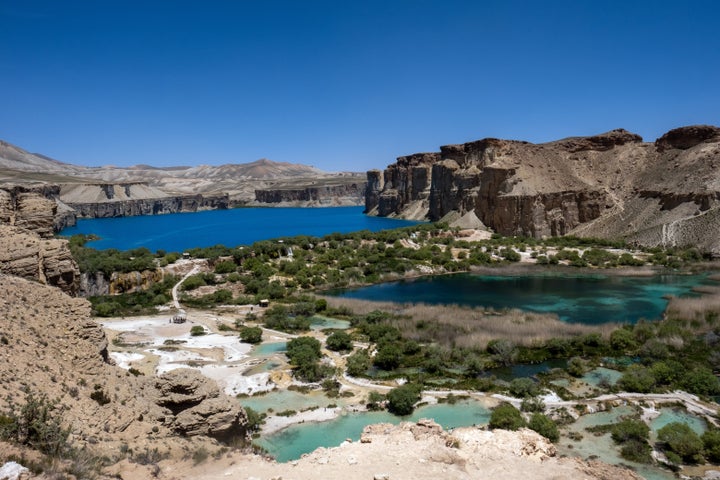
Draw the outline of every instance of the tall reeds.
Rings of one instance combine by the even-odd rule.
[[[507,339],[518,345],[530,346],[555,338],[566,338],[593,333],[599,333],[605,337],[609,336],[610,332],[618,327],[618,323],[609,323],[596,326],[567,323],[560,320],[556,315],[531,313],[515,309],[503,310],[464,307],[456,305],[445,306],[414,303],[377,302],[365,300],[330,297],[324,297],[330,306],[336,308],[348,308],[356,314],[364,315],[376,310],[383,311],[397,315],[391,322],[401,330],[406,338],[424,342],[432,342],[448,347],[478,348],[484,349],[489,341],[497,339]]]

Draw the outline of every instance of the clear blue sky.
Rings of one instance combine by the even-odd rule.
[[[0,139],[66,162],[87,165],[182,165],[243,163],[262,158],[307,164],[331,171],[383,168],[400,155],[437,150],[440,145],[496,137],[540,142],[625,128],[652,141],[670,128],[699,123],[720,125],[720,1],[603,1],[599,0],[535,1],[312,0],[278,1],[0,0]]]

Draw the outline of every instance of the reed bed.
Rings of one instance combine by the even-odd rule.
[[[539,344],[553,338],[569,338],[594,333],[607,337],[620,324],[610,323],[595,326],[563,322],[556,315],[531,313],[515,309],[499,310],[465,307],[457,305],[432,305],[421,303],[403,303],[381,302],[333,297],[324,297],[330,307],[347,308],[357,314],[363,315],[378,310],[397,315],[391,322],[400,329],[405,337],[419,341],[437,343],[446,347],[478,348],[484,349],[491,340],[506,339],[517,345],[530,346]]]

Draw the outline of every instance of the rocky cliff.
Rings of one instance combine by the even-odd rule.
[[[306,206],[347,206],[362,205],[364,201],[364,193],[367,185],[363,182],[352,181],[348,183],[322,185],[300,186],[285,185],[255,190],[255,201],[260,204]]]
[[[101,218],[186,212],[211,209],[226,209],[229,205],[229,198],[227,194],[204,195],[198,194],[193,195],[189,194],[171,195],[141,182],[121,183],[67,184],[61,186],[59,200],[75,211],[78,216],[89,218]]]
[[[366,212],[377,215],[432,220],[451,219],[469,215],[476,219],[476,226],[485,226],[504,235],[522,235],[538,237],[572,234],[625,238],[642,244],[667,246],[695,244],[720,255],[720,243],[709,226],[716,224],[720,205],[720,174],[716,168],[720,163],[720,128],[709,126],[690,126],[672,130],[653,143],[643,142],[641,137],[621,129],[590,137],[575,137],[542,144],[490,138],[464,144],[443,146],[438,153],[417,154],[399,158],[384,171],[372,170],[367,173],[368,184],[365,192]]]
[[[17,185],[7,185],[0,189],[0,236],[3,242],[3,247],[0,251],[0,272],[30,279],[58,287],[70,294],[77,294],[79,286],[79,269],[70,252],[67,241],[52,238],[56,222],[57,204],[48,198],[57,193],[57,187],[50,185],[29,186]]]

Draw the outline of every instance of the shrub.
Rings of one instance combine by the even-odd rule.
[[[371,366],[371,360],[366,350],[359,350],[348,357],[346,363],[346,368],[347,374],[353,376],[357,376],[364,375]]]
[[[502,403],[492,411],[489,423],[489,428],[494,429],[517,430],[527,425],[520,411],[510,404],[508,403]]]
[[[90,398],[94,400],[101,406],[108,404],[111,401],[102,388],[100,384],[96,384],[93,391],[90,395]]]
[[[612,439],[617,443],[623,443],[632,440],[647,441],[649,434],[649,428],[645,423],[640,420],[635,420],[629,419],[627,420],[623,420],[613,426],[611,432]]]
[[[221,261],[215,264],[214,272],[218,274],[228,274],[236,271],[237,265],[232,261]]]
[[[515,397],[520,398],[535,397],[540,393],[540,389],[537,385],[532,379],[523,377],[524,378],[516,378],[511,381],[509,389],[510,393]]]
[[[667,450],[676,454],[684,461],[694,463],[696,463],[702,460],[701,454],[703,449],[703,441],[687,424],[679,422],[672,422],[661,428],[658,432],[658,441],[664,444]]]
[[[25,403],[20,407],[10,403],[9,410],[0,415],[0,439],[32,447],[43,453],[54,456],[61,456],[69,452],[70,447],[67,441],[71,430],[62,427],[63,419],[57,408],[57,401],[51,401],[44,395],[37,396],[29,391],[25,391]]]
[[[556,442],[559,438],[559,431],[557,425],[547,416],[541,413],[534,413],[531,417],[528,426],[531,429],[542,435],[552,442]]]
[[[241,328],[240,333],[240,337],[243,342],[253,344],[259,344],[262,340],[262,329],[259,327],[250,327],[246,326]]]
[[[720,462],[720,429],[714,428],[703,433],[702,438],[704,449],[705,455],[707,459],[715,463]]]
[[[262,413],[262,414],[249,407],[243,407],[246,413],[247,419],[247,425],[246,427],[249,432],[254,433],[259,431],[264,421],[266,414]]]
[[[347,333],[343,331],[336,331],[329,336],[326,341],[326,345],[328,349],[335,351],[351,350],[353,345],[351,336]]]
[[[406,384],[393,389],[387,394],[388,406],[389,411],[397,415],[408,415],[412,413],[414,409],[414,405],[420,400],[420,395],[421,389],[418,385],[412,384]]]
[[[196,325],[191,327],[190,331],[190,335],[193,336],[199,336],[206,335],[206,333],[204,327],[199,325]]]
[[[584,375],[586,371],[586,365],[584,361],[579,357],[573,357],[568,361],[566,369],[569,374],[575,377],[580,377]]]

